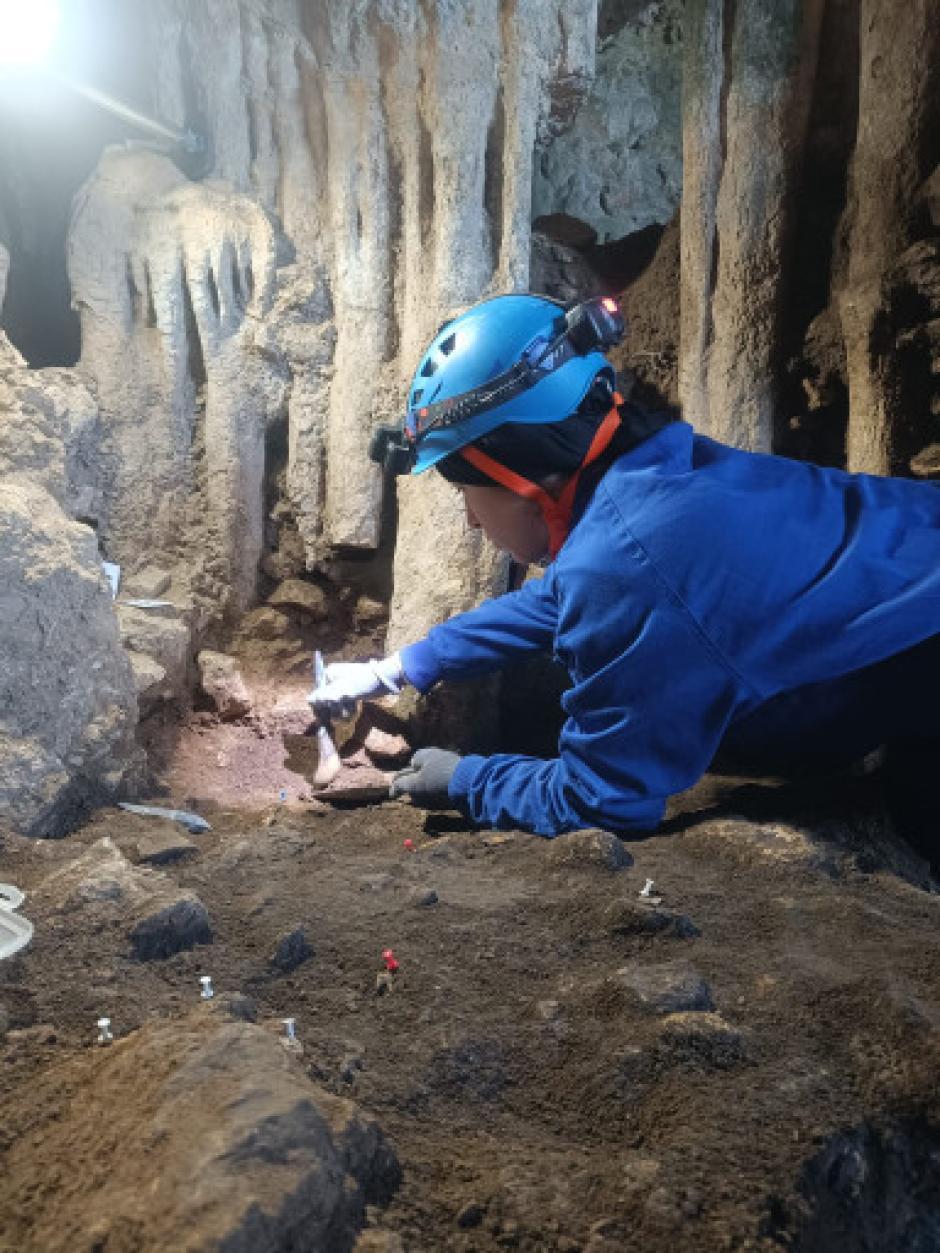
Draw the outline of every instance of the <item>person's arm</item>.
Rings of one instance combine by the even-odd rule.
[[[402,669],[407,680],[424,693],[442,679],[467,679],[499,669],[516,655],[553,650],[557,620],[553,575],[550,569],[544,576],[529,581],[519,590],[488,601],[431,629],[425,638],[401,649]]]
[[[449,797],[480,826],[525,829],[548,837],[593,825],[624,833],[653,830],[661,819],[666,799],[694,783],[708,767],[732,713],[748,696],[747,686],[709,642],[684,607],[667,593],[649,612],[632,614],[624,605],[625,623],[618,654],[604,658],[561,699],[568,718],[560,737],[558,759],[548,761],[509,755],[463,757],[449,781]]]

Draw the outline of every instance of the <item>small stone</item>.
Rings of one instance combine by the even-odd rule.
[[[910,471],[915,477],[932,480],[940,478],[940,444],[935,443],[927,446],[912,458],[910,462]]]
[[[713,1012],[678,1012],[665,1016],[659,1025],[659,1037],[661,1042],[684,1061],[715,1066],[727,1065],[742,1059],[744,1050],[742,1032],[727,1022],[720,1014]]]
[[[354,1053],[346,1056],[340,1064],[339,1075],[342,1081],[351,1086],[355,1081],[359,1073],[365,1069],[364,1061],[361,1055]]]
[[[402,763],[410,758],[412,749],[408,741],[404,736],[384,731],[376,727],[372,727],[367,733],[363,742],[363,746],[370,759],[381,765],[394,765]]]
[[[203,903],[191,892],[183,892],[174,901],[158,905],[155,911],[140,918],[129,933],[134,955],[141,960],[162,959],[212,941],[212,934],[208,913]]]
[[[125,596],[134,599],[156,599],[162,597],[170,587],[171,577],[167,571],[155,565],[147,565],[128,577],[125,582],[122,590]]]
[[[329,615],[329,602],[324,590],[317,585],[300,578],[290,578],[281,583],[268,600],[270,606],[280,609],[296,609],[315,620],[323,620]]]
[[[292,633],[293,628],[289,617],[273,608],[267,607],[260,607],[251,611],[242,618],[239,628],[239,635],[244,638],[272,641],[280,639]]]
[[[470,1201],[462,1207],[456,1216],[455,1221],[457,1226],[463,1229],[472,1228],[481,1225],[486,1213],[485,1207],[476,1201]]]
[[[234,657],[206,649],[198,654],[197,661],[202,689],[214,706],[223,720],[232,720],[242,717],[252,709],[251,698]]]
[[[417,888],[412,891],[409,897],[409,903],[416,907],[429,907],[437,904],[439,900],[437,892],[432,888],[429,889]]]
[[[252,998],[242,993],[234,992],[226,992],[213,997],[211,1004],[211,1012],[221,1016],[230,1021],[240,1021],[253,1023],[257,1021],[257,1005]]]
[[[178,824],[168,824],[167,830],[156,830],[139,838],[135,844],[138,860],[151,865],[161,865],[173,862],[196,851],[198,847],[193,841],[180,832]]]
[[[662,1014],[695,1011],[710,1011],[714,1009],[709,986],[686,961],[642,967],[625,966],[616,972],[615,979],[632,996],[639,1007],[651,1013]]]
[[[392,875],[386,872],[381,872],[362,876],[359,880],[364,891],[377,892],[385,891],[392,887],[395,881]]]
[[[552,864],[562,867],[595,865],[613,871],[627,868],[633,864],[633,859],[621,840],[609,832],[595,829],[587,829],[555,837],[548,845],[548,858]]]
[[[654,906],[638,899],[620,899],[612,902],[604,912],[604,923],[606,930],[615,935],[631,935],[669,933],[681,938],[693,938],[701,933],[686,916]]]
[[[556,1000],[542,1000],[537,1003],[536,1007],[538,1015],[545,1021],[550,1022],[554,1022],[561,1016],[562,1010],[560,1002]]]
[[[384,603],[362,594],[357,600],[353,610],[353,623],[357,630],[366,630],[384,624],[388,617],[388,606]]]
[[[297,968],[312,956],[314,951],[307,939],[305,931],[301,926],[280,937],[272,958],[272,964],[283,972],[287,973]]]

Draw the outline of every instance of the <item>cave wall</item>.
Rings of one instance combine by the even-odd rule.
[[[407,381],[425,343],[445,317],[489,293],[538,285],[563,297],[618,292],[634,326],[615,363],[706,433],[750,449],[779,451],[858,470],[940,477],[940,136],[938,98],[940,0],[788,0],[768,8],[752,0],[557,0],[304,3],[299,0],[158,0],[131,15],[119,0],[75,0],[87,29],[109,31],[122,74],[87,66],[138,108],[207,137],[207,160],[198,172],[78,109],[74,121],[83,143],[56,169],[56,152],[70,147],[59,98],[0,130],[0,317],[13,338],[38,347],[30,365],[69,361],[70,312],[51,298],[43,258],[68,258],[71,299],[82,330],[76,369],[30,370],[3,339],[8,385],[0,477],[26,476],[48,490],[50,467],[68,484],[56,507],[96,528],[98,552],[168,591],[173,613],[145,639],[122,623],[138,696],[184,692],[193,650],[240,616],[273,581],[295,573],[341,578],[371,553],[394,565],[388,647],[416,638],[437,621],[507,587],[508,561],[465,527],[457,495],[434,475],[396,485],[397,539],[391,556],[389,488],[366,454],[375,424],[399,418]],[[470,724],[494,704],[487,690],[470,718],[459,704],[447,717]],[[81,183],[65,229],[68,180]]]
[[[153,112],[168,123],[207,134],[212,168],[194,190],[164,160],[139,151],[109,152],[76,201],[69,246],[72,286],[83,324],[81,370],[97,387],[107,419],[110,511],[102,526],[113,555],[133,562],[146,541],[164,562],[187,563],[195,600],[237,612],[252,600],[263,531],[260,488],[264,432],[287,412],[287,492],[310,568],[335,551],[378,546],[384,482],[366,452],[374,424],[398,417],[405,382],[425,341],[445,316],[491,291],[524,288],[528,284],[533,153],[541,131],[576,104],[588,85],[594,56],[595,4],[541,4],[323,4],[161,0],[146,9]],[[410,637],[499,584],[502,561],[476,552],[445,488],[426,482],[402,488],[391,639]],[[439,579],[422,538],[431,528],[449,559],[449,576]],[[138,439],[141,411],[147,414],[148,445]],[[236,290],[233,302],[224,289],[232,273]]]

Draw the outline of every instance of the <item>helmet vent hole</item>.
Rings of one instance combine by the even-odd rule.
[[[451,333],[439,346],[439,350],[442,355],[447,356],[454,350],[456,343],[456,335]]]
[[[429,378],[434,374],[437,368],[437,362],[433,359],[429,358],[424,364],[420,372],[422,377]]]
[[[412,404],[417,405],[420,401],[422,397],[423,393],[423,389],[419,388],[414,390],[412,394]]]

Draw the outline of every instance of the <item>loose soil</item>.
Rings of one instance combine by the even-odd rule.
[[[678,805],[664,833],[629,846],[636,863],[616,872],[589,855],[567,856],[568,845],[522,834],[472,831],[451,815],[427,816],[401,802],[344,810],[277,804],[259,812],[204,803],[213,831],[195,838],[197,852],[163,870],[206,902],[215,942],[159,963],[133,961],[122,929],[91,929],[67,947],[40,926],[31,948],[0,966],[0,996],[11,1030],[0,1042],[0,1248],[30,1253],[34,1214],[69,1205],[69,1187],[16,1159],[18,1136],[41,1126],[52,1137],[62,1101],[81,1101],[67,1081],[106,1013],[120,1037],[152,1018],[178,1017],[200,1001],[199,975],[209,973],[218,991],[241,991],[255,999],[261,1019],[295,1016],[309,1075],[376,1116],[400,1156],[405,1182],[389,1209],[371,1217],[411,1250],[552,1250],[907,1249],[939,1247],[911,1241],[940,1210],[937,1182],[940,1153],[940,963],[936,960],[940,899],[886,867],[887,857],[905,868],[861,779],[817,796],[712,781]],[[614,972],[647,970],[674,962],[688,963],[706,980],[723,1023],[713,1034],[684,1030],[630,1001]],[[105,835],[129,851],[153,821],[107,809],[65,841],[43,844],[7,836],[0,847],[0,876],[30,892],[50,871]],[[870,1165],[866,1145],[890,1157],[915,1228],[878,1191],[844,1163]],[[630,922],[647,877],[667,910],[691,921],[699,934]],[[270,964],[278,938],[304,926],[314,955],[290,974]],[[401,962],[390,993],[375,993],[387,946]],[[72,1162],[77,1181],[88,1163]]]

